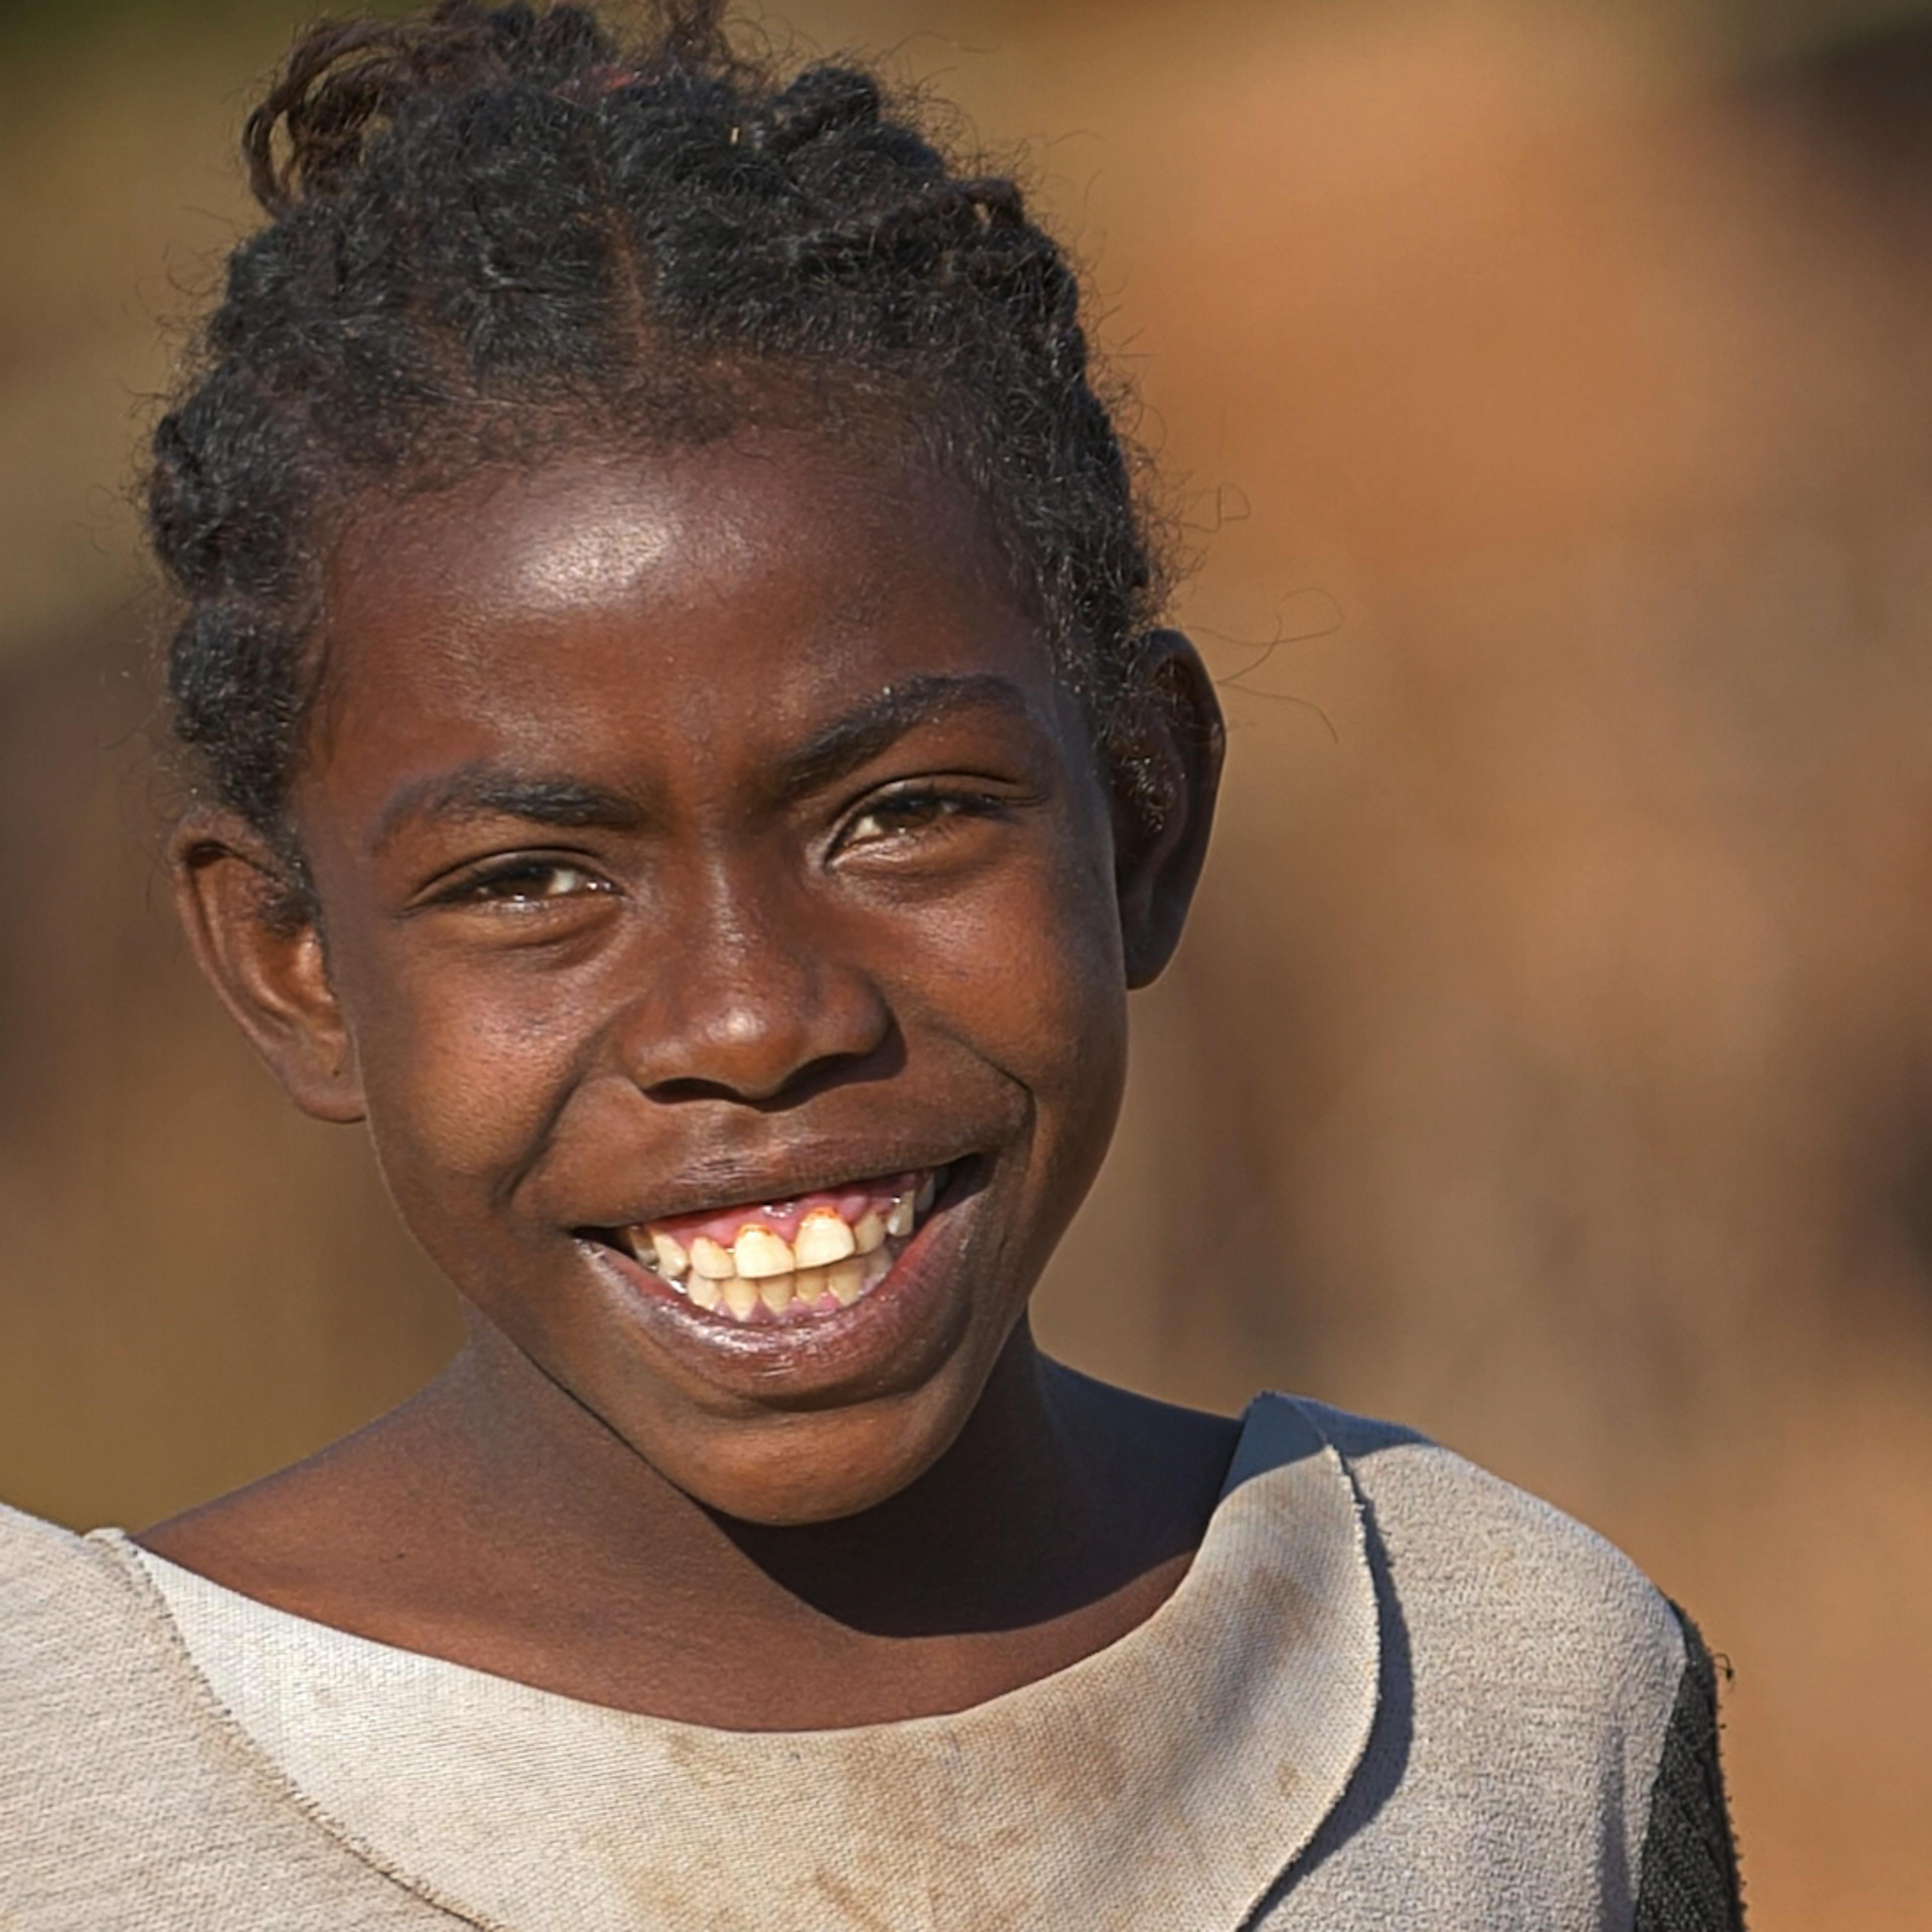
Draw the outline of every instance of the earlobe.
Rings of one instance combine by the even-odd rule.
[[[283,857],[254,829],[232,812],[209,810],[192,812],[176,828],[169,855],[178,911],[198,964],[231,1016],[299,1108],[319,1119],[344,1123],[360,1120],[364,1110],[352,1042],[328,979],[316,916]]]
[[[1211,679],[1190,640],[1178,632],[1162,630],[1144,640],[1143,674],[1110,737],[1117,885],[1127,981],[1135,988],[1149,984],[1165,969],[1178,946],[1207,852],[1225,751],[1225,727]]]

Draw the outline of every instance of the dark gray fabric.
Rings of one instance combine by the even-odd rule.
[[[1726,1805],[1720,1764],[1715,1668],[1695,1624],[1673,1604],[1684,1636],[1686,1660],[1654,1783],[1641,1863],[1634,1932],[1742,1932],[1744,1922],[1735,1843]]]

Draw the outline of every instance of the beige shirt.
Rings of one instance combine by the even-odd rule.
[[[0,1522],[0,1924],[5,1932],[471,1924],[515,1932],[656,1932],[656,1928],[1156,1928],[1476,1927],[1629,1927],[1650,1786],[1684,1660],[1670,1607],[1615,1551],[1554,1511],[1407,1433],[1282,1398],[1262,1398],[1248,1411],[1227,1490],[1189,1575],[1155,1616],[1114,1645],[1055,1676],[958,1714],[837,1732],[721,1732],[596,1707],[350,1636],[266,1607],[147,1556],[113,1532],[83,1540],[16,1516]]]

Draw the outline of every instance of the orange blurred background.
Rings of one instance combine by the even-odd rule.
[[[1043,1336],[1080,1364],[1164,1394],[1228,1408],[1269,1384],[1403,1418],[1561,1503],[1628,1547],[1731,1660],[1727,1754],[1756,1932],[1905,1932],[1932,1921],[1932,36],[1912,8],[1402,5],[1394,1],[810,0],[766,31],[806,51],[859,45],[962,103],[975,137],[1018,162],[1089,265],[1104,340],[1134,381],[1194,568],[1180,609],[1225,682],[1234,764],[1219,849],[1180,963],[1142,1003],[1135,1088],[1114,1160],[1040,1298]],[[192,980],[153,856],[168,791],[153,770],[148,654],[164,621],[134,545],[128,478],[172,343],[247,217],[228,153],[250,92],[287,35],[284,7],[92,2],[0,16],[0,1496],[76,1524],[144,1521],[298,1455],[410,1390],[452,1345],[447,1297],[394,1224],[358,1139],[296,1118]]]

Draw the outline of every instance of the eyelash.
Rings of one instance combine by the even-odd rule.
[[[580,860],[531,854],[516,856],[471,872],[434,896],[431,904],[497,907],[525,911],[616,890],[612,883]],[[992,818],[1004,813],[1006,802],[991,794],[947,790],[924,784],[878,796],[848,820],[834,844],[836,852],[914,838],[939,830],[947,821],[966,818]],[[568,876],[582,882],[562,890],[527,890],[531,886]],[[883,821],[879,830],[868,834],[860,831],[868,820]]]
[[[923,832],[938,830],[945,821],[964,818],[992,818],[1003,814],[1006,802],[990,794],[941,790],[932,786],[916,786],[877,796],[846,822],[834,850],[841,850],[890,839],[918,836]],[[922,820],[922,823],[896,830],[883,830],[868,835],[856,836],[858,828],[869,819]]]
[[[524,855],[470,874],[436,897],[438,903],[481,904],[527,909],[594,894],[607,894],[614,890],[613,885],[583,862],[562,858]],[[584,883],[566,891],[517,890],[518,886],[562,876],[574,875]]]

